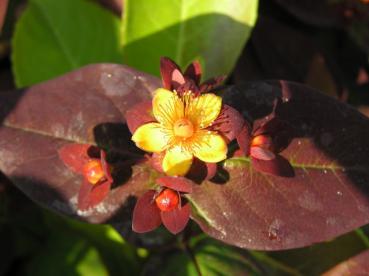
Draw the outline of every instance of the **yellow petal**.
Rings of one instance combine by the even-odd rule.
[[[141,126],[136,130],[131,139],[136,143],[136,146],[146,151],[151,152],[160,152],[164,150],[167,146],[169,138],[168,134],[164,130],[159,123],[149,123]]]
[[[220,113],[222,104],[222,99],[214,94],[208,93],[193,99],[190,104],[186,110],[187,117],[193,122],[197,122],[198,126],[201,128],[206,128],[217,118]]]
[[[153,104],[153,114],[157,121],[165,124],[166,125],[173,125],[175,121],[183,117],[184,113],[184,107],[183,103],[177,95],[177,94],[171,91],[162,88],[158,88],[154,93]]]
[[[174,176],[182,176],[186,174],[190,168],[191,166],[193,157],[191,153],[185,151],[179,147],[175,147],[167,151],[165,157],[164,157],[162,166],[164,171],[167,175]]]
[[[200,130],[197,135],[194,142],[193,153],[196,157],[205,162],[214,163],[219,162],[226,159],[227,151],[227,145],[223,138],[219,135],[214,132]]]

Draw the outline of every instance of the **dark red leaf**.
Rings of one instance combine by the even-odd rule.
[[[221,112],[217,119],[215,120],[210,128],[210,129],[215,130],[219,132],[226,138],[227,138],[229,142],[236,138],[236,137],[241,131],[245,123],[245,121],[239,112],[237,111],[233,108],[227,105],[223,105]]]
[[[188,203],[186,204],[180,208],[165,212],[161,212],[161,219],[164,225],[171,233],[176,234],[180,232],[184,229],[188,222],[190,216],[191,210],[190,204]]]
[[[84,144],[68,144],[58,149],[58,153],[60,158],[69,169],[76,173],[81,174],[83,173],[83,169],[85,164],[91,159],[88,155],[88,150],[91,146],[92,145]]]
[[[263,147],[254,146],[250,148],[250,156],[252,156],[254,158],[266,161],[271,160],[276,158],[276,156],[274,153],[267,149],[261,148]]]
[[[289,177],[293,177],[294,175],[294,170],[292,166],[290,165],[289,161],[284,158],[283,156],[277,155],[276,155],[274,159],[268,160],[259,159],[255,158],[251,158],[253,169],[257,170],[258,171],[271,174],[277,176]]]
[[[129,130],[133,134],[139,126],[151,122],[156,121],[152,113],[152,101],[150,100],[148,101],[144,101],[139,103],[135,105],[131,108],[125,113],[125,116]]]
[[[125,168],[123,177],[118,177],[119,183],[99,206],[82,212],[77,207],[78,193],[82,183],[82,177],[72,172],[70,168],[66,166],[60,158],[58,152],[62,147],[72,143],[98,145],[115,153],[117,161],[127,160],[127,153],[135,148],[130,140],[131,135],[125,123],[124,115],[129,108],[140,102],[151,98],[150,94],[160,86],[160,80],[156,78],[121,65],[107,64],[96,64],[87,66],[58,78],[18,91],[0,92],[0,118],[2,122],[0,129],[1,147],[0,170],[20,189],[33,200],[45,207],[64,214],[94,223],[120,222],[131,218],[131,212],[126,211],[118,216],[117,211],[127,205],[127,198],[140,195],[151,186],[148,180],[152,178],[154,174],[145,163]]]
[[[193,192],[187,196],[192,203],[192,218],[197,221],[203,230],[213,237],[238,246],[263,250],[276,250],[309,245],[318,242],[325,241],[369,223],[369,158],[369,121],[351,107],[302,85],[288,82],[255,82],[234,87],[224,92],[223,101],[236,109],[242,114],[246,114],[251,121],[260,120],[272,112],[274,99],[285,93],[282,89],[288,89],[290,96],[277,111],[278,118],[287,121],[295,130],[290,145],[281,153],[294,167],[295,177],[280,177],[258,172],[254,169],[249,158],[239,157],[225,161],[224,168],[229,173],[229,179],[224,185],[217,185],[209,181],[194,186]]]
[[[182,75],[181,71],[177,64],[173,61],[170,59],[166,57],[162,57],[160,60],[160,70],[162,79],[163,87],[166,89],[170,90],[174,89],[172,82],[173,80],[173,76],[177,81],[181,82],[182,79],[179,75]],[[175,70],[176,72],[175,74],[174,72]],[[173,72],[174,73],[174,77],[173,74]]]
[[[252,129],[250,125],[247,121],[244,121],[243,127],[242,128],[240,132],[236,135],[237,142],[244,155],[248,156],[250,151],[250,145],[252,137],[251,135]]]
[[[152,190],[148,191],[142,196],[138,199],[133,212],[132,227],[133,231],[140,233],[148,232],[153,230],[160,226],[161,222],[160,211],[156,204],[154,200],[154,196],[156,192]]]
[[[166,187],[176,191],[187,193],[191,193],[192,192],[192,188],[194,184],[192,181],[183,177],[177,177],[163,176],[165,177],[161,177],[157,178],[156,183],[163,187]]]
[[[165,156],[165,152],[160,152],[162,153],[153,153],[150,160],[150,163],[153,168],[159,172],[163,173],[164,172],[163,170],[162,163]]]
[[[3,24],[5,20],[6,12],[7,10],[8,0],[0,0],[0,32],[1,34]]]
[[[78,194],[78,205],[77,205],[79,210],[84,211],[94,207],[103,201],[107,196],[110,190],[111,184],[111,182],[107,180],[100,183],[94,185],[85,180],[83,180]]]
[[[369,250],[367,250],[339,264],[323,274],[321,275],[324,276],[338,276],[343,275],[341,276],[348,275],[368,275],[369,269]]]
[[[106,160],[106,155],[105,151],[101,150],[100,151],[100,159],[102,167],[104,171],[105,176],[111,184],[113,181],[111,174],[110,168]]]
[[[198,87],[199,83],[200,84],[202,74],[201,63],[200,65],[199,61],[193,61],[186,69],[184,75],[186,79],[192,79]]]
[[[201,93],[208,92],[209,92],[216,89],[217,87],[221,85],[221,83],[225,80],[226,76],[219,76],[208,80],[204,82],[200,85],[199,89]]]

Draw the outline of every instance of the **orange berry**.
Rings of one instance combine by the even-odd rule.
[[[101,179],[105,177],[105,174],[101,163],[100,160],[90,160],[89,162],[84,165],[83,172],[84,177],[92,184],[94,184],[98,183]]]
[[[164,189],[155,199],[155,201],[158,207],[161,211],[170,211],[174,209],[178,206],[179,202],[179,197],[178,192],[175,191],[170,189]]]

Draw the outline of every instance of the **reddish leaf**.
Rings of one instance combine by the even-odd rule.
[[[161,219],[166,228],[171,232],[171,233],[176,234],[180,232],[184,229],[188,222],[190,216],[191,210],[190,204],[188,203],[183,206],[180,208],[172,210],[174,211],[161,212]]]
[[[200,84],[202,73],[201,64],[197,61],[193,61],[186,69],[184,75],[186,78],[191,79],[194,81],[197,86]]]
[[[116,214],[123,206],[127,206],[127,199],[132,196],[137,196],[150,187],[147,180],[151,178],[152,171],[144,164],[137,165],[132,168],[124,168],[119,185],[112,190],[107,197],[99,206],[82,212],[77,207],[77,201],[78,193],[82,183],[83,177],[72,172],[59,157],[59,150],[69,144],[98,144],[116,153],[115,157],[118,162],[127,158],[126,153],[136,149],[130,141],[130,134],[126,126],[124,115],[127,109],[141,101],[150,99],[150,93],[159,87],[160,83],[158,79],[123,66],[110,64],[99,64],[85,67],[50,81],[36,85],[22,91],[0,92],[0,114],[2,121],[0,132],[1,147],[0,170],[8,176],[22,191],[36,202],[53,210],[94,223],[111,221],[120,222],[131,217],[130,212],[125,212],[119,218]]]
[[[260,172],[271,174],[276,176],[291,177],[295,176],[294,170],[289,161],[284,158],[283,156],[277,155],[276,155],[274,159],[268,160],[259,159],[251,157],[251,163],[254,169]]]
[[[160,211],[156,204],[154,200],[155,191],[151,190],[147,192],[142,196],[138,199],[133,212],[132,227],[133,231],[140,233],[148,232],[153,230],[160,226],[161,222]]]
[[[164,173],[162,165],[164,157],[165,157],[165,153],[164,151],[160,153],[153,153],[151,159],[150,158],[150,163],[153,168],[159,172]]]
[[[282,97],[284,102],[277,112],[278,118],[286,121],[296,129],[291,144],[281,154],[291,162],[295,172],[295,177],[280,177],[257,172],[250,163],[250,158],[240,157],[225,161],[224,168],[229,172],[229,181],[222,185],[217,185],[208,181],[194,187],[193,192],[187,196],[192,204],[192,216],[206,233],[214,237],[238,246],[263,250],[274,250],[299,247],[326,240],[350,231],[369,222],[369,158],[369,121],[352,108],[305,86],[286,82],[261,82],[236,86],[226,91],[223,98],[225,103],[231,105],[243,114],[247,113],[252,122],[259,120],[271,113],[275,97]]]
[[[164,57],[163,56],[160,60],[160,70],[162,78],[163,87],[169,90],[171,90],[175,88],[173,85],[173,78],[178,81],[176,87],[180,84],[184,83],[184,79],[180,69],[171,59]]]
[[[111,181],[105,181],[94,185],[85,180],[83,180],[78,194],[78,209],[84,211],[94,207],[103,201],[107,196],[110,190],[111,185]]]
[[[143,124],[151,122],[156,121],[152,114],[152,101],[150,100],[148,101],[144,101],[139,103],[135,105],[131,108],[125,113],[125,116],[129,130],[133,134],[139,126],[143,125]]]
[[[241,150],[244,154],[244,155],[248,156],[250,151],[250,145],[252,137],[251,138],[252,129],[248,122],[246,121],[244,121],[243,127],[236,137],[237,141],[238,144]]]
[[[245,122],[241,114],[233,108],[227,105],[224,105],[219,116],[218,117],[213,123],[211,127],[211,129],[215,130],[221,133],[224,137],[228,139],[228,141],[232,141],[240,132]]]
[[[5,20],[6,12],[7,10],[8,0],[0,0],[0,32],[1,34],[2,27]]]
[[[272,152],[271,151],[257,146],[254,146],[250,148],[250,155],[256,159],[264,160],[268,161],[276,158],[276,155]]]
[[[214,78],[213,78],[206,81],[201,84],[199,88],[200,92],[207,92],[211,91],[215,89],[219,86],[220,86],[223,81],[224,81],[226,77],[224,76],[219,76]]]
[[[367,275],[369,270],[369,250],[367,250],[339,264],[333,268],[321,275],[325,276],[356,275]]]
[[[192,188],[194,184],[192,181],[183,177],[173,177],[165,176],[163,177],[159,177],[156,181],[156,183],[163,187],[166,187],[176,191],[187,193],[191,193],[192,192]]]
[[[60,158],[69,169],[76,173],[81,174],[83,173],[83,169],[85,164],[91,159],[88,155],[88,150],[91,146],[92,145],[84,144],[67,144],[59,149],[58,152]]]
[[[113,181],[110,170],[110,168],[106,160],[106,155],[105,151],[101,150],[100,151],[100,160],[105,176],[110,183],[114,182]]]

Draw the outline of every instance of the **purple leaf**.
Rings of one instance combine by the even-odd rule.
[[[98,183],[94,185],[85,180],[83,180],[78,194],[78,209],[84,211],[82,210],[87,210],[94,207],[103,201],[107,196],[110,190],[111,184],[111,182],[107,180],[100,183]]]
[[[171,233],[176,234],[180,232],[184,229],[188,222],[190,216],[191,208],[189,203],[186,204],[180,208],[175,209],[171,211],[163,212],[161,212],[161,217],[162,221],[165,226]]]
[[[190,193],[192,192],[192,188],[194,184],[192,181],[183,177],[175,177],[163,176],[165,177],[161,177],[157,178],[156,183],[163,187],[166,187],[179,192]]]
[[[140,233],[148,232],[153,230],[160,226],[161,222],[160,211],[156,204],[154,200],[155,191],[150,190],[143,195],[143,196],[138,199],[133,212],[132,227],[133,231]]]
[[[193,193],[187,196],[192,204],[192,216],[206,233],[223,241],[242,247],[264,250],[276,250],[306,246],[333,238],[348,232],[369,222],[369,150],[369,120],[349,106],[302,85],[282,81],[251,83],[234,87],[224,93],[223,101],[249,117],[252,122],[261,120],[272,111],[275,98],[280,96],[283,102],[276,115],[295,128],[290,145],[281,153],[292,165],[295,172],[295,177],[280,177],[257,172],[253,167],[249,158],[239,157],[225,161],[224,166],[229,175],[229,180],[223,185],[217,185],[208,181],[194,187]]]

